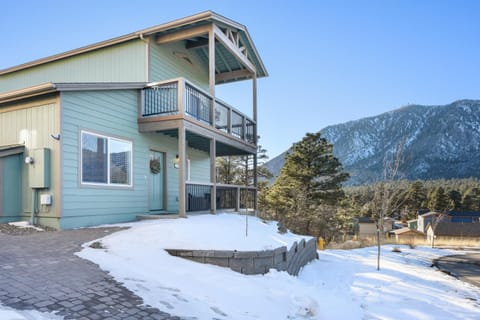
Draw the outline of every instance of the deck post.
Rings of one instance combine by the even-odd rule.
[[[180,161],[179,172],[179,195],[178,199],[179,203],[179,216],[186,218],[186,167],[187,163],[186,158],[186,134],[183,122],[178,129],[178,153]]]
[[[253,133],[253,140],[256,147],[257,145],[257,149],[255,150],[253,162],[253,182],[255,189],[254,206],[255,214],[257,214],[258,203],[257,190],[258,179],[257,156],[258,149],[257,142],[258,144],[257,123],[257,82],[256,73],[254,73],[252,79],[253,101],[253,119],[255,123]]]
[[[212,186],[211,195],[211,212],[215,214],[217,210],[216,205],[216,197],[217,199],[216,193],[217,189],[216,182],[216,140],[217,139],[214,138],[210,139],[210,174]]]
[[[215,99],[215,35],[213,29],[213,23],[212,26],[210,30],[209,31],[208,48],[209,56],[209,92],[213,99],[214,101]]]

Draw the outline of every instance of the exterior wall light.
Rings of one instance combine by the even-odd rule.
[[[25,159],[25,163],[28,164],[29,164],[33,165],[34,161],[34,158],[29,156],[28,155]]]
[[[179,169],[180,167],[180,159],[178,153],[175,158],[173,160],[173,165],[175,169]]]

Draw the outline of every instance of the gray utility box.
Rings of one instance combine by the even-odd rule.
[[[35,188],[39,189],[50,188],[50,174],[51,168],[50,159],[50,150],[47,148],[41,148],[39,149],[31,149],[29,153],[31,158],[33,158],[33,162],[29,169],[29,184],[30,188]]]

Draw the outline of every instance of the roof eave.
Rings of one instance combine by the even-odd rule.
[[[145,82],[118,82],[113,83],[103,82],[97,83],[46,83],[0,94],[0,104],[7,103],[20,100],[56,92],[65,91],[83,91],[106,90],[136,90],[144,88],[147,83]]]
[[[57,91],[55,84],[51,83],[45,83],[39,85],[12,91],[0,94],[0,104],[33,97],[50,93]]]

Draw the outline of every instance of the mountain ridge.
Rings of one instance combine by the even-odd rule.
[[[334,145],[334,154],[343,164],[345,171],[349,172],[351,176],[347,185],[360,185],[372,183],[382,179],[385,157],[394,154],[401,145],[402,162],[399,169],[400,177],[409,180],[417,180],[480,177],[480,108],[480,100],[462,99],[446,105],[408,105],[377,115],[326,127],[320,130],[324,138]],[[269,161],[265,165],[274,175],[278,177],[287,151]]]

